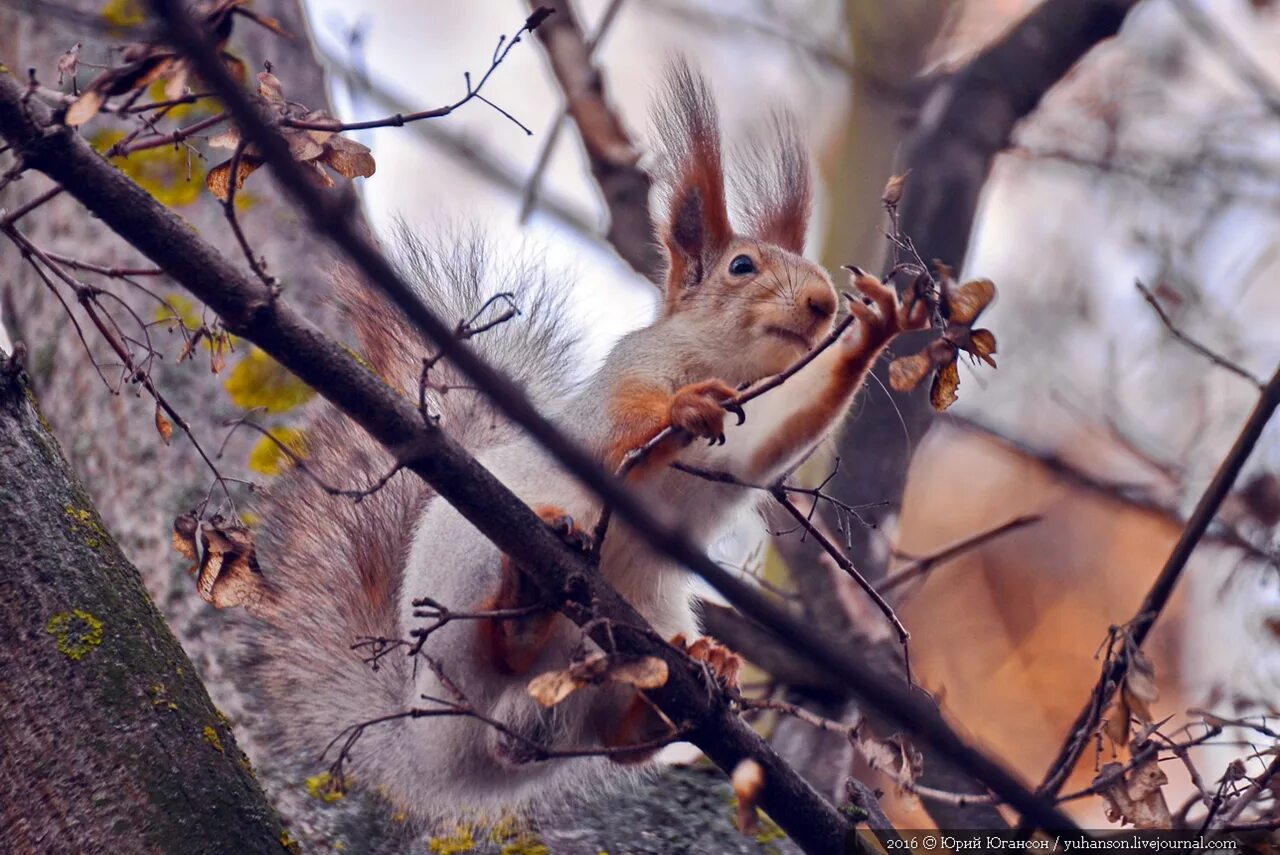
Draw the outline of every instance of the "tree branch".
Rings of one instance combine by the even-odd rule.
[[[529,0],[531,7],[545,6],[556,11],[535,33],[546,51],[553,72],[564,95],[566,108],[578,131],[587,154],[593,176],[603,196],[609,215],[608,241],[630,266],[648,279],[656,281],[663,271],[662,260],[655,241],[649,206],[650,176],[639,165],[640,152],[615,112],[607,102],[602,76],[592,60],[591,49],[569,0]]]
[[[1126,628],[1135,645],[1141,645],[1166,606],[1193,552],[1205,535],[1266,426],[1280,404],[1280,366],[1262,390],[1254,408],[1197,504],[1164,566]],[[1056,796],[1078,760],[1097,724],[1097,719],[1122,684],[1130,665],[1130,658],[1121,650],[1104,670],[1091,696],[1077,717],[1038,791],[1049,796]]]

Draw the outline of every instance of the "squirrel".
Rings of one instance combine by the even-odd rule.
[[[418,479],[397,476],[356,504],[319,486],[371,480],[390,469],[390,456],[349,420],[331,410],[309,428],[310,459],[276,479],[260,511],[266,529],[260,539],[272,599],[253,635],[251,678],[265,697],[265,745],[284,755],[318,758],[331,741],[367,721],[348,758],[354,781],[379,787],[412,815],[426,819],[517,809],[610,783],[648,765],[653,752],[624,749],[661,738],[668,727],[632,685],[592,685],[545,709],[529,695],[531,678],[566,666],[585,643],[580,629],[554,611],[538,610],[539,594],[520,570],[519,556],[505,555]],[[708,546],[762,493],[694,477],[668,465],[677,462],[728,472],[749,483],[768,483],[799,464],[843,419],[871,366],[897,333],[927,324],[921,305],[903,308],[893,287],[858,271],[848,309],[857,319],[848,332],[781,385],[748,402],[734,420],[727,409],[742,386],[788,369],[831,332],[841,307],[829,273],[802,256],[812,199],[810,162],[792,122],[773,122],[767,143],[744,154],[739,231],[730,219],[716,105],[704,80],[682,61],[668,69],[655,115],[664,161],[664,213],[656,230],[666,261],[658,319],[620,339],[593,377],[574,385],[561,287],[540,270],[512,266],[506,278],[523,286],[523,316],[476,335],[471,342],[491,364],[516,379],[547,414],[611,470],[665,429],[672,428],[627,475],[628,486]],[[457,388],[430,395],[429,407],[441,426],[552,526],[583,542],[602,504],[477,392]],[[699,634],[689,576],[618,520],[598,548],[602,574],[659,632],[679,645]],[[365,361],[388,382],[417,397],[424,358],[433,352],[405,319],[349,274],[336,282]],[[400,267],[414,276],[426,301],[444,318],[469,318],[495,284],[481,241],[459,239],[443,250],[402,234]],[[404,639],[420,624],[413,601],[426,596],[460,613],[503,610],[512,616],[454,620],[432,632],[423,649],[439,670],[391,650],[372,667],[352,644],[358,639]],[[395,717],[456,691],[501,730],[471,716]],[[738,658],[702,638],[685,648],[732,685]],[[529,745],[558,749],[618,749],[605,756],[542,759]],[[443,361],[430,369],[437,388],[465,382]]]

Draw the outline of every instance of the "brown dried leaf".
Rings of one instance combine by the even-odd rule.
[[[368,177],[374,174],[377,166],[367,146],[335,134],[325,145],[325,153],[319,159],[340,174],[349,179],[357,177]]]
[[[971,330],[969,352],[986,362],[993,368],[997,367],[992,355],[997,353],[997,344],[994,334],[989,330],[985,329]]]
[[[1112,743],[1117,748],[1122,748],[1128,745],[1130,737],[1131,721],[1132,715],[1123,691],[1113,701],[1106,714],[1102,732]]]
[[[1128,645],[1127,652],[1130,662],[1124,681],[1123,694],[1126,702],[1133,714],[1146,724],[1154,720],[1148,705],[1159,699],[1159,691],[1155,679],[1154,667],[1148,657],[1135,645]]]
[[[162,410],[158,403],[155,410],[155,425],[165,445],[169,445],[171,441],[173,432],[173,425]]]
[[[731,781],[737,801],[737,823],[739,831],[743,834],[754,834],[758,827],[757,801],[764,788],[765,774],[763,767],[754,759],[748,758],[738,762],[731,775]]]
[[[549,708],[558,704],[583,685],[567,670],[545,672],[535,677],[529,682],[527,689],[528,694],[541,706]]]
[[[884,188],[881,199],[883,203],[886,207],[895,207],[900,203],[905,183],[911,171],[909,168],[906,172],[900,175],[894,175],[889,178]]]
[[[647,656],[627,661],[616,662],[607,674],[611,682],[626,683],[641,689],[654,689],[665,685],[669,676],[668,667],[665,661],[657,657]]]
[[[210,363],[211,373],[216,375],[221,373],[225,367],[226,363],[226,354],[230,347],[228,335],[223,334],[214,336],[211,340],[210,355]]]
[[[164,88],[164,94],[167,99],[178,99],[186,93],[187,85],[190,74],[190,65],[185,62],[174,63],[173,71],[169,76]]]
[[[199,528],[204,551],[198,573],[196,587],[201,597],[219,609],[241,605],[252,607],[257,605],[268,592],[258,563],[253,535],[247,527],[229,522],[216,515]]]
[[[248,66],[242,59],[228,52],[224,51],[220,55],[224,66],[230,75],[239,83],[243,84],[248,76]]]
[[[207,144],[209,147],[233,150],[237,148],[240,144],[242,137],[238,128],[234,126],[229,126],[208,139]]]
[[[59,59],[57,65],[57,69],[59,73],[58,86],[62,85],[65,77],[74,78],[77,72],[80,52],[82,48],[82,43],[76,43],[74,46],[62,54]]]
[[[105,102],[107,96],[101,91],[95,89],[87,88],[69,107],[64,118],[64,123],[71,127],[79,127],[93,118],[99,111],[101,107]]]
[[[930,401],[936,411],[944,411],[952,405],[958,398],[958,387],[960,383],[958,364],[954,359],[940,366],[934,378],[930,393]]]
[[[1159,767],[1157,758],[1153,756],[1148,761],[1133,769],[1102,789],[1101,794],[1104,801],[1106,815],[1109,821],[1130,824],[1140,829],[1166,829],[1172,827],[1172,818],[1161,788],[1168,783],[1168,778]],[[1103,766],[1093,783],[1097,786],[1124,768],[1122,764],[1114,762]]]
[[[952,323],[971,324],[996,296],[996,287],[990,279],[977,279],[955,287],[944,281],[943,296],[947,317]]]
[[[933,362],[926,350],[912,355],[897,358],[889,365],[889,376],[891,388],[899,392],[909,392],[916,388],[922,383],[934,366]]]
[[[198,551],[195,537],[198,529],[198,521],[194,514],[186,513],[175,518],[173,525],[172,544],[179,553],[191,561],[198,561]]]
[[[304,162],[315,160],[325,153],[325,146],[312,138],[305,132],[286,132],[284,136],[289,146],[290,152],[294,159]]]
[[[272,72],[262,71],[257,74],[259,95],[271,103],[284,103],[285,99],[283,91],[283,84]]]
[[[232,158],[217,165],[211,169],[206,176],[206,186],[219,200],[225,202],[230,192]],[[242,188],[247,177],[259,168],[263,162],[260,158],[242,152],[236,172],[236,188],[237,192]]]
[[[585,686],[607,682],[625,683],[641,689],[657,688],[665,684],[669,676],[666,662],[656,657],[637,657],[618,655],[612,656],[596,651],[573,663],[566,669],[543,673],[531,680],[527,688],[528,694],[544,707],[551,707],[561,702],[576,690]]]

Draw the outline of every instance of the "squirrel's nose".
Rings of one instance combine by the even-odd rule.
[[[806,305],[816,320],[826,320],[834,316],[836,309],[836,297],[830,288],[810,288],[805,298]]]

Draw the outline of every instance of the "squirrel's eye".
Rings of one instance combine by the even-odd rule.
[[[746,275],[756,272],[756,266],[752,259],[746,255],[739,255],[731,260],[729,267],[729,272],[734,275]]]

